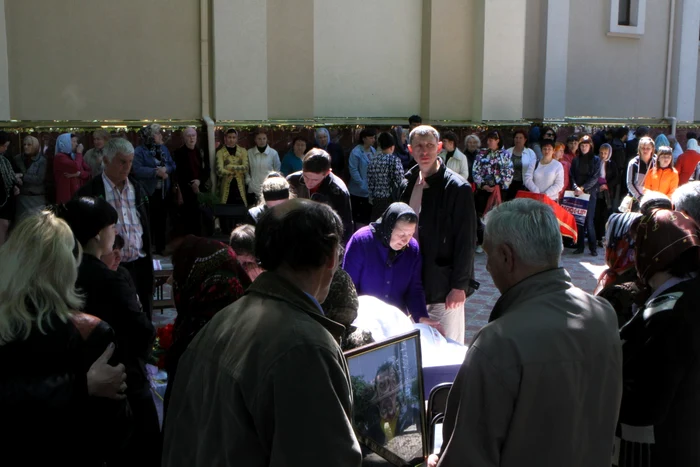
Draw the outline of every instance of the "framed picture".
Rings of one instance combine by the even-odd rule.
[[[416,466],[423,463],[427,454],[427,441],[425,425],[424,395],[421,358],[420,331],[416,330],[376,343],[353,350],[346,353],[352,384],[354,402],[353,417],[353,425],[357,438],[363,446],[397,466]]]

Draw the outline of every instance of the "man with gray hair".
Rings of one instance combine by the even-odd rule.
[[[154,277],[149,225],[149,204],[147,195],[142,185],[130,175],[134,154],[134,147],[128,140],[121,138],[112,138],[103,149],[104,172],[99,176],[94,177],[76,193],[75,197],[84,196],[102,197],[118,212],[118,221],[116,225],[116,231],[124,240],[121,266],[128,270],[136,286],[137,292],[144,311],[151,320]]]
[[[549,206],[533,200],[517,199],[496,207],[487,215],[483,247],[487,255],[487,268],[502,295],[494,306],[488,324],[475,336],[449,395],[443,428],[443,443],[438,465],[442,467],[469,465],[510,467],[609,466],[622,391],[622,354],[615,313],[609,303],[574,286],[568,273],[559,266],[562,244],[557,220]],[[438,458],[432,455],[428,465],[436,465]]]
[[[696,223],[700,224],[700,181],[691,181],[678,187],[672,195],[673,204],[676,210],[684,213],[693,219]]]

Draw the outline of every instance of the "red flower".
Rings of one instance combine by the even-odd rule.
[[[172,337],[173,331],[173,324],[169,324],[163,327],[157,329],[157,336],[159,343],[159,347],[164,350],[167,350],[172,345],[173,335]]]

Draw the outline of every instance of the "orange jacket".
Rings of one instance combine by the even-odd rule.
[[[657,166],[650,171],[647,175],[644,182],[644,188],[650,190],[662,193],[670,197],[677,188],[679,184],[679,176],[677,171],[673,168],[669,167],[664,169]]]

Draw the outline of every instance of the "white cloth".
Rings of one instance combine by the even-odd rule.
[[[446,166],[453,171],[464,178],[465,182],[469,177],[469,172],[470,170],[468,160],[465,154],[462,153],[459,149],[455,148],[455,151],[452,157],[446,162]],[[439,155],[439,156],[444,164],[447,153],[444,149]]]
[[[525,174],[524,180],[524,184],[527,189],[534,193],[543,193],[551,199],[556,201],[560,192],[564,187],[564,169],[562,164],[558,160],[553,160],[548,164],[534,164],[530,166]]]
[[[271,171],[280,171],[281,165],[280,159],[277,151],[273,149],[268,145],[262,154],[255,146],[248,150],[249,174],[250,176],[248,188],[248,192],[261,195],[261,185]]]
[[[521,155],[522,165],[522,178],[524,184],[525,176],[529,169],[535,165],[537,161],[537,156],[533,150],[526,147],[523,151]],[[514,147],[510,147],[507,151],[512,157]]]
[[[437,304],[427,304],[427,310],[430,318],[439,321],[443,328],[447,338],[463,345],[465,341],[465,312],[464,307],[453,308],[449,309],[445,308],[445,303],[439,303]]]

